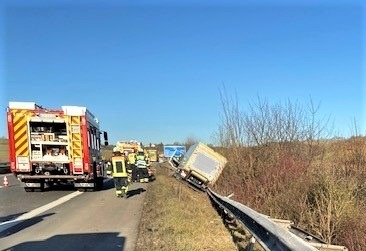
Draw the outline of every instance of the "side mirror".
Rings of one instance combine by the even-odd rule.
[[[106,131],[103,132],[104,140],[104,145],[107,146],[109,145],[108,140],[108,135]]]

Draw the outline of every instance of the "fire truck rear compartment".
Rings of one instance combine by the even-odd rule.
[[[97,119],[86,107],[78,106],[62,106],[61,109],[48,109],[38,105],[34,102],[10,102],[7,111],[7,117],[10,147],[10,164],[12,173],[24,184],[25,191],[42,190],[47,186],[51,186],[55,184],[68,184],[77,188],[97,190],[103,186],[104,173],[94,164],[101,161],[100,136],[99,123]],[[107,139],[107,133],[104,131],[105,144],[108,144]]]

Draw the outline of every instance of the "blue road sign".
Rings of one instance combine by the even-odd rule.
[[[186,147],[184,146],[164,146],[164,157],[170,158],[174,154],[175,157],[179,157],[185,154],[186,152]],[[174,153],[175,151],[175,155]]]

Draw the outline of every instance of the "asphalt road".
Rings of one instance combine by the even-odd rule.
[[[23,184],[16,179],[13,174],[8,174],[4,175],[0,175],[0,222],[11,220],[17,217],[22,214],[30,211],[34,209],[58,199],[62,197],[75,191],[74,187],[68,187],[56,188],[51,191],[28,193],[24,192]],[[6,176],[8,181],[8,187],[3,187],[4,176]]]
[[[136,183],[132,184],[129,198],[117,198],[111,181],[107,181],[105,190],[94,192],[79,192],[72,189],[64,190],[60,189],[42,192],[26,193],[20,183],[8,175],[9,186],[0,188],[0,250],[101,250],[105,251],[114,250],[131,251],[135,249],[135,243],[137,239],[138,227],[145,194],[148,184]],[[1,186],[4,175],[1,175]]]

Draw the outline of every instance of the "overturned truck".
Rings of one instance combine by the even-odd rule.
[[[178,160],[176,159],[173,161],[176,168],[175,173],[175,177],[184,181],[188,182],[188,184],[199,190],[205,190],[208,185],[213,185],[217,181],[223,170],[227,162],[227,159],[203,143],[200,142],[190,147],[186,154]]]

